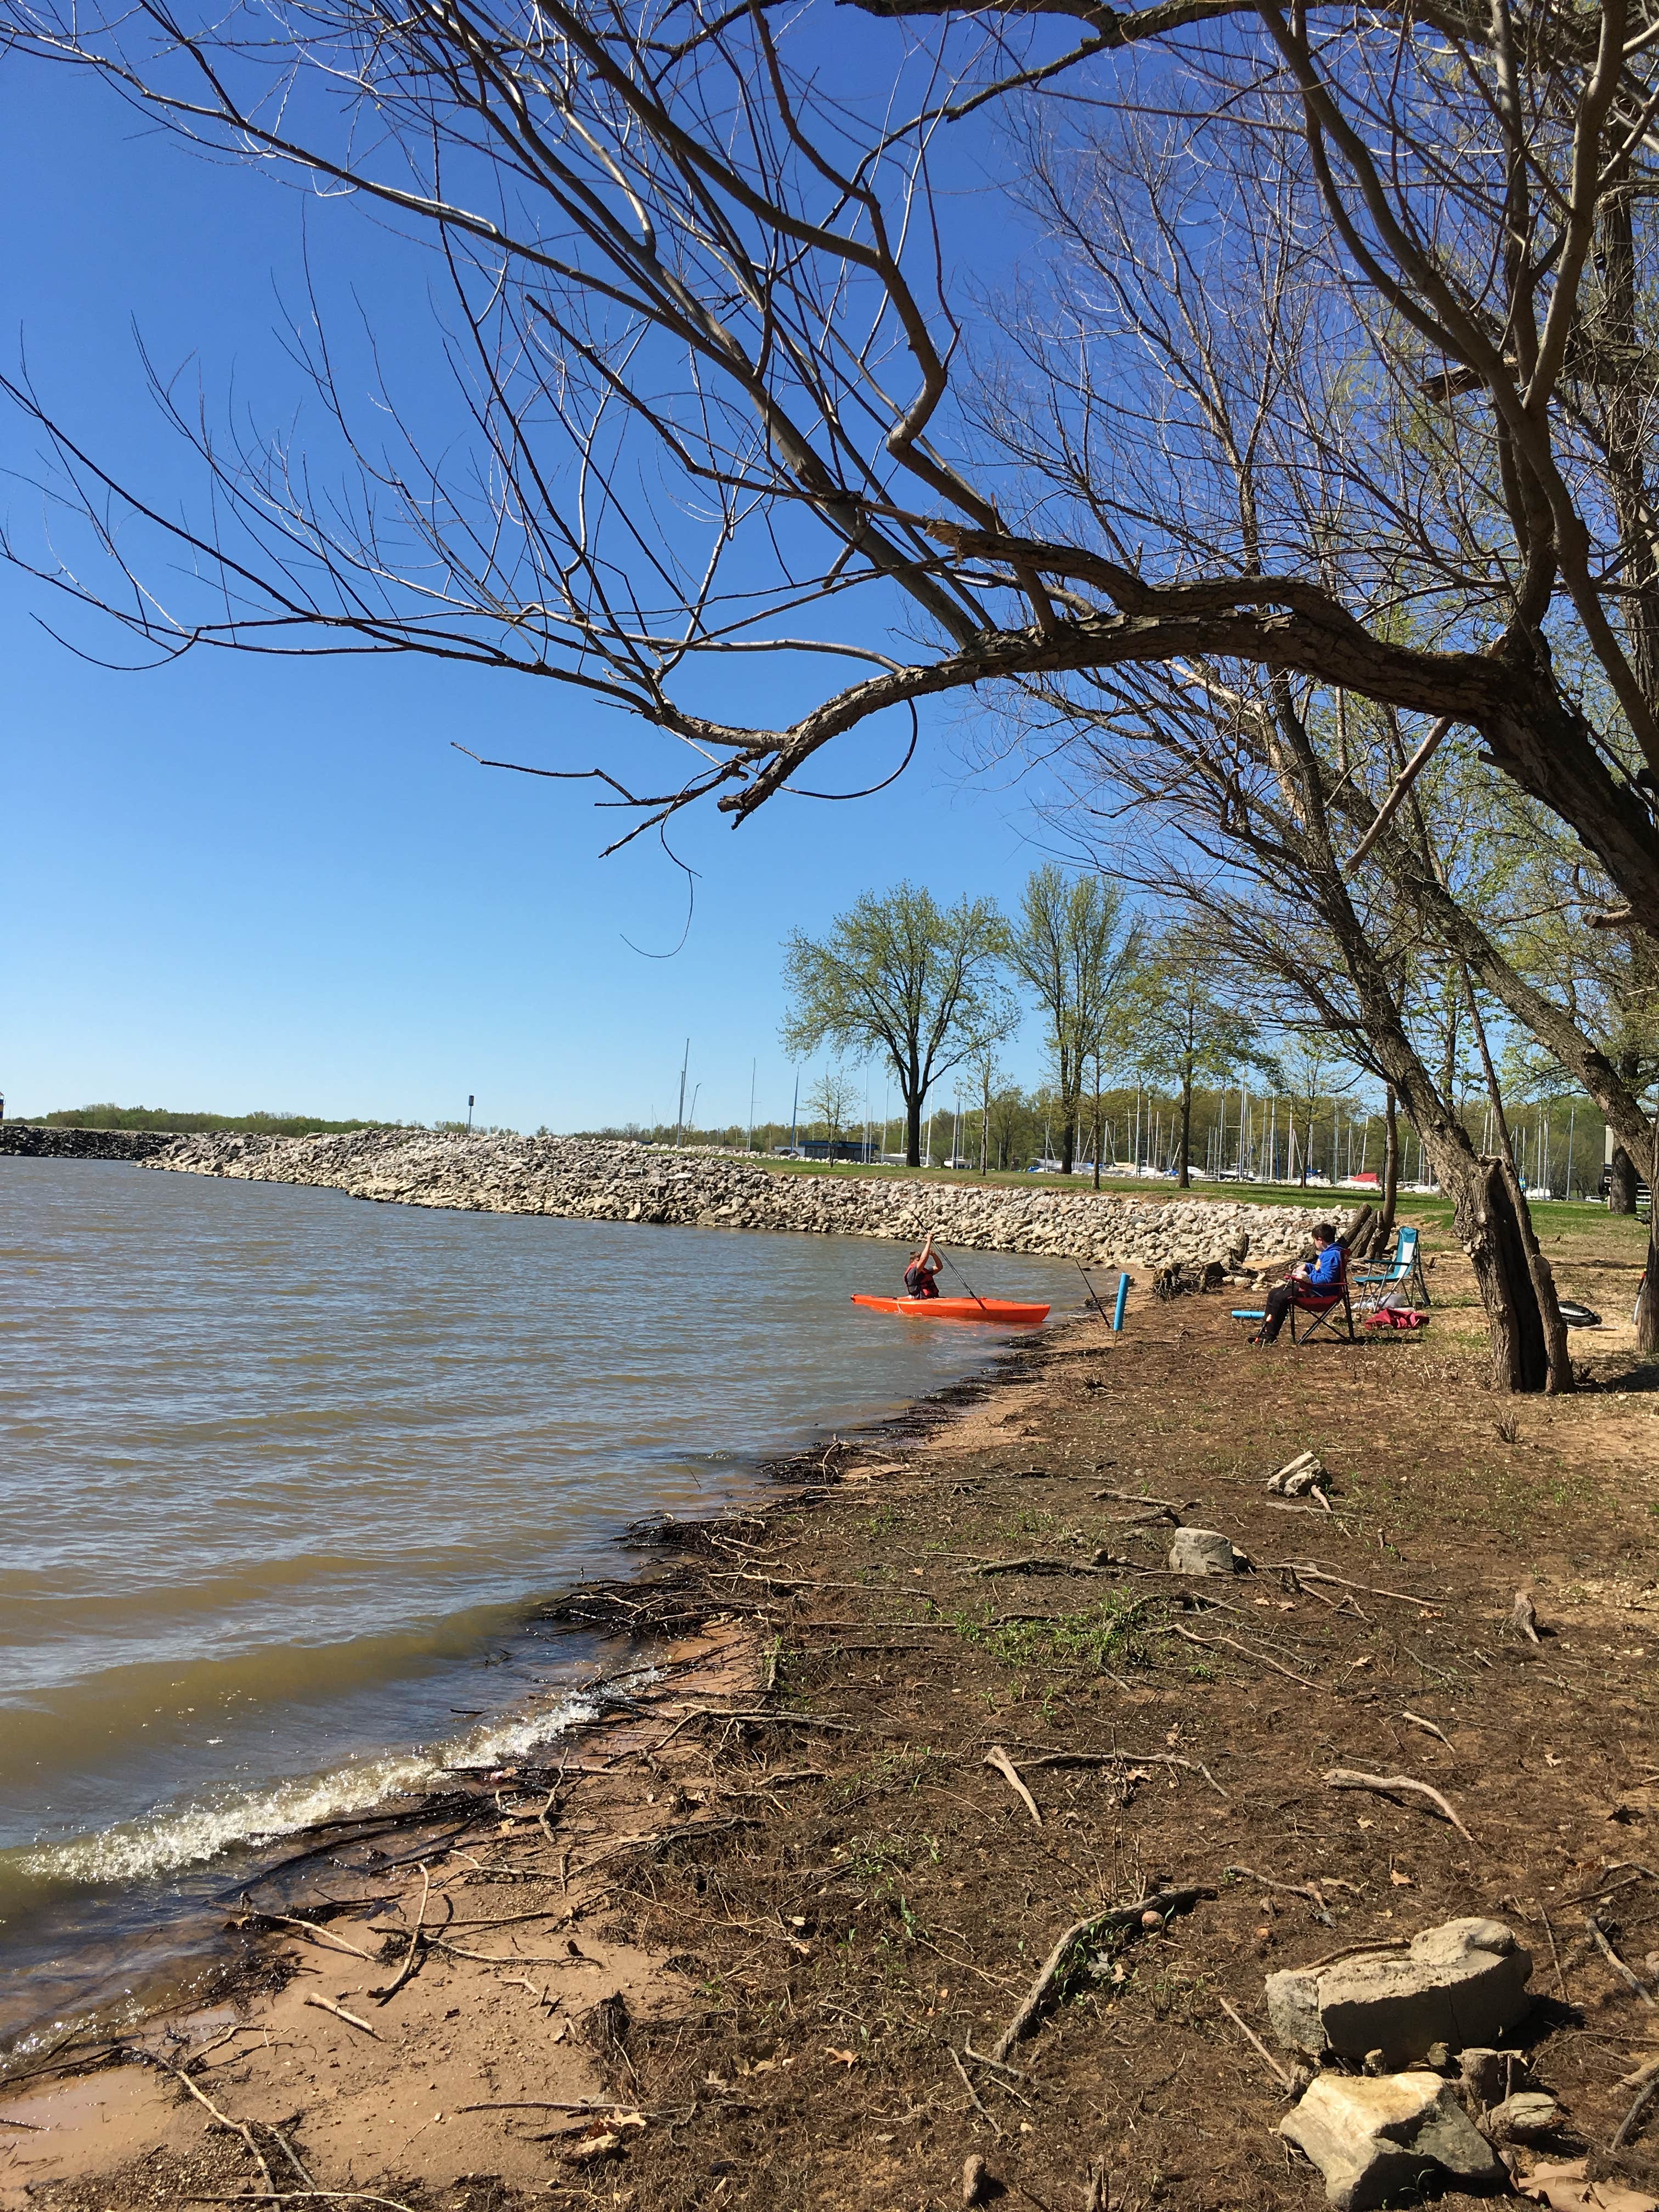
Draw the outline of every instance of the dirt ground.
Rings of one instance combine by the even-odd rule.
[[[1516,2038],[1569,2118],[1552,2151],[1659,2195],[1659,2110],[1617,2154],[1604,2148],[1633,2096],[1626,2078],[1659,2048],[1659,2012],[1602,1952],[1585,1915],[1640,1981],[1659,1981],[1659,1762],[1650,1717],[1659,1638],[1659,1374],[1638,1370],[1626,1327],[1635,1268],[1589,1241],[1557,1255],[1563,1289],[1607,1312],[1610,1327],[1574,1339],[1589,1388],[1555,1401],[1489,1395],[1463,1263],[1442,1253],[1423,1337],[1254,1349],[1228,1311],[1237,1293],[1133,1306],[1123,1336],[1085,1322],[1018,1346],[995,1380],[781,1475],[770,1509],[699,1528],[662,1528],[640,1582],[577,1595],[572,1616],[674,1638],[623,1709],[554,1768],[474,1778],[460,1822],[331,1843],[277,1895],[292,1920],[248,1929],[240,1978],[212,2008],[153,2026],[137,2045],[84,2052],[0,2102],[0,2204],[124,2209],[280,2197],[486,2212],[535,2197],[662,2212],[935,2212],[962,2203],[963,2160],[981,2154],[992,2197],[1048,2211],[1319,2205],[1321,2181],[1274,2131],[1291,2096],[1238,2022],[1267,2042],[1263,1976],[1474,1912],[1506,1919],[1532,1952],[1537,2004]],[[990,2059],[1060,1935],[1082,1917],[1162,1892],[1192,1893],[1079,1945],[1026,2035]],[[1254,1568],[1218,1584],[1164,1571],[1176,1519],[1231,1536]],[[1268,1498],[1267,1473],[1311,1448],[1334,1473],[1333,1510]],[[1466,1837],[1425,1797],[1329,1787],[1334,1768],[1427,1782],[1461,1818]],[[1510,1621],[1517,1590],[1532,1595],[1540,1641]]]

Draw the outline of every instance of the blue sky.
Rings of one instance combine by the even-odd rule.
[[[610,823],[579,791],[481,771],[451,745],[532,760],[606,758],[637,726],[568,690],[410,659],[302,663],[205,655],[153,673],[118,673],[75,657],[40,625],[44,614],[89,649],[120,655],[124,644],[15,570],[0,571],[0,650],[6,670],[4,863],[9,960],[0,1028],[0,1084],[12,1113],[94,1101],[428,1118],[463,1112],[471,1091],[482,1119],[558,1128],[671,1113],[686,1036],[702,1121],[744,1118],[756,1059],[760,1115],[787,1113],[791,1077],[777,1045],[779,939],[794,925],[814,932],[860,891],[911,874],[948,899],[967,890],[1012,900],[1040,854],[1024,791],[965,776],[960,730],[936,718],[908,775],[879,798],[845,806],[780,799],[739,832],[710,812],[680,827],[678,847],[701,872],[690,940],[672,960],[641,957],[673,945],[684,921],[684,881],[653,846],[599,861]],[[192,490],[191,463],[161,429],[145,390],[131,325],[167,369],[195,354],[208,391],[282,395],[277,289],[297,283],[301,202],[291,190],[191,155],[91,84],[35,67],[0,70],[0,173],[14,222],[0,281],[0,322],[11,366],[21,344],[40,390],[94,449],[177,503]],[[41,544],[40,499],[15,477],[0,486],[9,529],[27,545]],[[13,419],[0,422],[0,459],[27,474],[39,439]],[[381,247],[363,226],[354,273],[373,289]],[[1037,1077],[1036,1024],[1007,1055],[1016,1074]]]

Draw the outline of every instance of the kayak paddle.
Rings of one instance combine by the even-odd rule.
[[[969,1293],[981,1308],[985,1309],[985,1303],[969,1281],[963,1271],[942,1248],[935,1246],[940,1255],[963,1282]]]

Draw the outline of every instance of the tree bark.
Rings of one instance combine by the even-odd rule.
[[[1550,1383],[1550,1358],[1533,1276],[1516,1215],[1513,1188],[1501,1160],[1479,1158],[1469,1150],[1442,1146],[1428,1139],[1441,1188],[1453,1198],[1456,1232],[1474,1266],[1490,1332],[1493,1387],[1510,1392],[1543,1392]]]
[[[907,1164],[914,1169],[921,1166],[921,1124],[923,1099],[920,1093],[913,1094],[907,1091],[905,1095],[906,1117],[906,1147]]]
[[[1644,1273],[1637,1302],[1635,1316],[1638,1349],[1645,1358],[1659,1353],[1659,1206],[1654,1204],[1653,1193],[1659,1185],[1659,1126],[1656,1127],[1655,1139],[1648,1163],[1647,1178],[1650,1192],[1650,1233]]]
[[[1640,1178],[1635,1160],[1623,1144],[1616,1144],[1613,1152],[1608,1196],[1608,1211],[1615,1214],[1633,1215],[1638,1212],[1638,1188]]]
[[[1385,1149],[1378,1237],[1376,1241],[1380,1248],[1393,1233],[1395,1223],[1401,1159],[1398,1105],[1395,1091],[1391,1085],[1385,1087]]]

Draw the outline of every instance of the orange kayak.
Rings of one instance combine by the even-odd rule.
[[[883,1312],[908,1317],[948,1321],[988,1322],[1003,1326],[1035,1327],[1045,1321],[1050,1310],[1048,1305],[999,1300],[944,1297],[923,1299],[852,1294],[852,1302]]]

